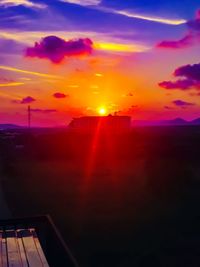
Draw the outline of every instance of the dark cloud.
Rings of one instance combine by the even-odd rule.
[[[157,45],[158,48],[162,48],[177,49],[190,47],[193,43],[193,39],[194,39],[193,35],[187,34],[189,35],[187,35],[183,38],[179,40],[175,41],[169,41],[165,40],[161,42],[158,44]]]
[[[188,90],[193,89],[200,90],[200,63],[198,64],[190,65],[190,64],[183,66],[180,67],[175,70],[173,74],[176,77],[181,77],[183,78],[176,81],[164,81],[159,83],[158,85],[163,88],[166,89],[172,90],[175,89],[184,90]]]
[[[178,68],[174,71],[174,76],[178,77],[182,76],[183,77],[187,77],[185,78],[193,80],[195,81],[199,81],[200,83],[200,63],[198,64],[191,65],[187,64],[189,65],[182,66]]]
[[[159,86],[165,89],[173,90],[176,89],[184,90],[188,90],[194,87],[195,86],[197,86],[198,84],[197,82],[191,79],[181,79],[183,80],[171,81],[164,81],[159,83]],[[200,86],[200,84],[198,85]]]
[[[172,103],[177,106],[180,107],[184,108],[189,106],[193,106],[196,104],[189,102],[188,102],[181,100],[174,100]]]
[[[35,43],[34,47],[31,47],[27,48],[26,52],[26,56],[28,57],[32,57],[45,58],[56,64],[58,64],[63,61],[65,57],[69,57],[87,55],[91,54],[93,49],[93,43],[89,38],[72,40],[66,41],[56,36],[47,36],[40,41]]]
[[[55,109],[31,109],[32,112],[41,113],[54,113],[58,111]]]
[[[20,103],[23,104],[29,104],[37,100],[33,98],[34,97],[28,96],[24,98],[23,98]]]
[[[70,96],[63,93],[57,92],[53,94],[53,98],[54,97],[58,99],[60,99],[65,98]]]

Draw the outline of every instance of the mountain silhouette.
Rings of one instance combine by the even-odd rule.
[[[6,130],[13,129],[17,129],[21,128],[21,126],[13,124],[0,124],[0,130]]]
[[[135,126],[173,126],[196,125],[200,125],[200,118],[195,119],[191,121],[187,121],[182,118],[174,118],[176,119],[168,120],[159,120],[155,121],[139,120],[133,120],[133,121],[132,125]]]

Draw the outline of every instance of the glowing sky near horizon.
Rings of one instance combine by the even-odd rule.
[[[193,0],[169,0],[163,1],[133,0],[54,0],[1,0],[0,5],[0,123],[11,123],[26,125],[27,121],[27,105],[31,105],[32,109],[33,125],[46,126],[52,126],[65,125],[74,117],[85,115],[101,115],[100,111],[103,106],[107,114],[129,115],[138,120],[151,120],[172,119],[178,117],[190,120],[200,116],[200,58],[199,54],[200,42],[200,2]]]

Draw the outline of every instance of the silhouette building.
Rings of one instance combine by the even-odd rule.
[[[109,115],[107,116],[85,116],[78,118],[74,118],[70,123],[68,126],[68,129],[77,132],[92,132],[96,130],[101,130],[101,131],[118,133],[122,132],[127,131],[131,128],[131,117],[127,116],[115,116]]]

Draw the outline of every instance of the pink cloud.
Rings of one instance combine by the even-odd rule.
[[[165,40],[161,42],[158,44],[157,45],[158,48],[162,48],[177,49],[185,48],[190,47],[193,43],[193,39],[194,39],[192,35],[189,34],[187,35],[183,38],[179,40],[175,41],[169,41]]]

